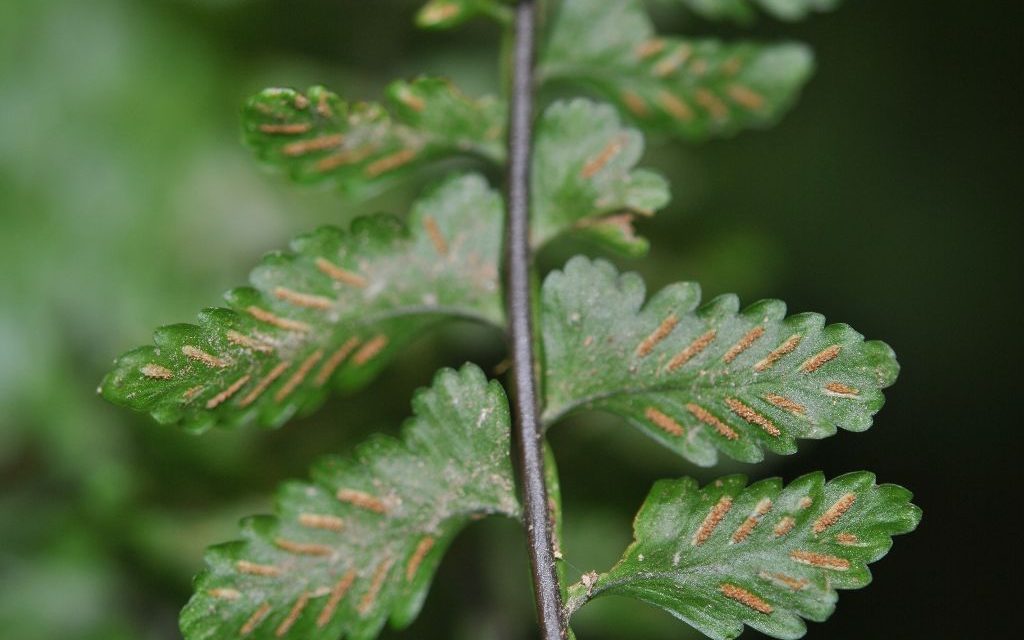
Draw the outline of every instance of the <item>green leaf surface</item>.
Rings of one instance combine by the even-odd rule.
[[[546,407],[543,420],[549,425],[570,411],[593,408],[621,415],[644,433],[693,462],[706,466],[716,463],[718,450],[739,461],[754,462],[762,459],[764,448],[783,455],[796,452],[796,438],[821,438],[834,434],[838,426],[851,431],[865,431],[884,401],[881,390],[894,382],[899,368],[891,348],[883,342],[868,341],[846,324],[827,325],[820,314],[805,313],[787,317],[784,302],[766,299],[742,310],[734,295],[720,296],[700,306],[700,288],[694,283],[678,283],[664,288],[645,303],[645,284],[636,273],[619,274],[610,263],[576,257],[563,270],[550,273],[542,287],[542,324]]]
[[[760,9],[781,20],[794,21],[802,19],[814,12],[824,12],[833,10],[839,6],[842,0],[676,0],[694,12],[706,18],[717,20],[730,20],[741,23],[749,23],[756,15],[756,10]]]
[[[732,134],[745,128],[766,126],[776,121],[793,102],[812,71],[812,55],[804,45],[791,43],[764,45],[746,42],[726,44],[713,40],[697,40],[657,36],[639,0],[623,0],[612,3],[601,0],[563,0],[555,14],[541,57],[538,72],[542,79],[582,83],[612,101],[644,128],[693,139]]]
[[[876,485],[873,473],[851,472],[826,483],[821,472],[799,478],[784,488],[780,478],[766,480],[747,486],[742,475],[723,478],[702,488],[691,478],[656,482],[634,522],[634,541],[614,568],[601,575],[591,573],[571,588],[567,610],[571,613],[597,595],[625,595],[660,607],[713,639],[738,637],[744,624],[775,638],[799,638],[807,631],[803,619],[822,622],[833,612],[838,589],[862,588],[872,580],[867,565],[882,558],[892,546],[891,537],[914,530],[921,519],[921,510],[909,502],[913,494],[898,485]]]
[[[379,435],[359,446],[351,458],[330,458],[313,467],[313,482],[285,484],[278,493],[276,516],[252,518],[243,523],[243,541],[213,547],[207,554],[208,570],[196,578],[195,594],[181,615],[181,628],[186,639],[237,638],[369,639],[375,637],[388,618],[395,627],[407,626],[418,614],[445,549],[465,524],[486,514],[518,515],[509,449],[509,408],[501,385],[489,382],[478,368],[468,364],[459,371],[443,370],[437,375],[431,388],[418,392],[413,401],[414,417],[404,426],[400,440]]]
[[[246,140],[261,160],[285,170],[291,178],[300,183],[332,182],[353,195],[368,195],[380,191],[410,171],[429,162],[460,155],[475,155],[497,162],[504,159],[505,106],[491,96],[476,101],[466,97],[449,81],[437,78],[420,78],[410,82],[398,81],[388,87],[388,108],[375,103],[348,103],[322,87],[312,87],[305,95],[290,89],[267,89],[249,100],[244,110],[243,123]]]
[[[507,22],[511,20],[511,13],[508,7],[504,6],[496,0],[430,0],[419,11],[416,16],[416,25],[422,28],[433,29],[448,29],[462,24],[472,18],[480,16],[490,16],[501,22]]]
[[[265,426],[278,426],[298,412],[309,412],[322,402],[332,384],[347,389],[365,384],[414,336],[443,318],[471,318],[500,325],[504,321],[498,279],[503,207],[501,199],[480,176],[471,175],[447,179],[413,205],[408,227],[389,216],[379,215],[355,220],[348,232],[328,226],[293,241],[290,251],[268,254],[250,276],[251,286],[232,290],[225,295],[230,308],[207,309],[200,314],[199,323],[172,325],[156,330],[154,344],[123,354],[100,386],[106,399],[150,414],[162,423],[178,422],[198,431],[217,423],[233,425],[255,421]]]
[[[531,230],[533,243],[540,246],[563,231],[572,231],[627,255],[641,255],[647,252],[648,240],[635,236],[632,224],[635,214],[649,216],[669,202],[669,188],[663,177],[651,171],[633,169],[644,152],[643,136],[634,129],[622,126],[618,115],[612,107],[582,99],[551,104],[538,123],[532,165],[533,213]]]

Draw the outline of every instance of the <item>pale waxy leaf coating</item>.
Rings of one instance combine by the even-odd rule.
[[[663,177],[651,171],[634,168],[644,151],[643,136],[634,129],[622,126],[618,114],[611,106],[582,99],[558,102],[547,108],[537,125],[532,163],[533,207],[531,225],[532,243],[540,246],[562,231],[572,231],[627,255],[641,255],[647,252],[648,242],[634,234],[632,223],[635,214],[649,216],[669,202],[669,188]]]
[[[726,19],[746,24],[755,17],[758,8],[781,20],[795,21],[804,18],[814,12],[830,11],[838,7],[842,0],[675,0],[696,13],[711,19]]]
[[[821,438],[834,434],[837,426],[852,431],[866,430],[884,401],[881,390],[894,382],[899,368],[892,350],[883,342],[866,340],[846,324],[827,325],[821,315],[805,313],[787,317],[784,302],[765,300],[741,310],[736,296],[720,296],[700,306],[699,286],[689,282],[670,285],[645,302],[645,285],[636,273],[619,274],[610,263],[578,257],[570,260],[563,271],[550,273],[543,286],[541,322],[544,350],[545,424],[550,424],[574,409],[596,409],[623,416],[638,429],[693,462],[708,467],[716,462],[718,450],[739,461],[756,462],[763,458],[764,449],[783,454],[796,452],[796,438]]]
[[[243,126],[247,141],[261,160],[284,169],[296,182],[311,183],[329,181],[356,195],[372,194],[386,187],[411,170],[428,162],[458,155],[476,155],[498,162],[504,159],[505,106],[493,98],[469,99],[446,79],[423,77],[410,82],[398,81],[388,87],[388,107],[366,102],[349,103],[322,87],[314,87],[304,94],[288,89],[267,89],[249,100],[243,112]]]
[[[747,487],[743,476],[728,476],[701,488],[690,478],[657,481],[635,519],[634,541],[614,568],[603,574],[590,573],[570,588],[567,609],[570,614],[597,595],[626,595],[660,607],[714,639],[734,638],[742,632],[744,624],[770,636],[789,639],[802,637],[807,630],[803,619],[822,622],[832,613],[837,597],[835,590],[864,587],[872,579],[867,565],[882,558],[892,546],[891,537],[914,530],[921,519],[921,510],[909,502],[913,494],[898,485],[876,485],[873,473],[852,472],[826,482],[821,472],[803,476],[784,487],[780,479],[763,480]]]
[[[243,523],[243,541],[212,547],[207,554],[208,569],[196,579],[194,596],[181,614],[181,628],[187,640],[204,640],[212,638],[366,640],[375,637],[389,617],[393,626],[404,627],[417,616],[446,547],[467,523],[487,514],[519,515],[509,451],[509,408],[501,385],[487,380],[479,368],[468,364],[458,371],[441,370],[430,388],[418,392],[413,399],[414,416],[404,426],[400,440],[378,435],[358,447],[350,458],[328,458],[313,467],[313,482],[284,484],[277,498],[276,517],[251,518]]]
[[[265,426],[279,426],[298,411],[310,411],[320,404],[333,384],[350,389],[365,383],[415,335],[444,318],[470,318],[499,325],[504,321],[498,279],[503,206],[499,195],[479,176],[471,175],[447,179],[413,205],[408,226],[384,215],[356,219],[348,232],[328,226],[293,241],[291,251],[268,254],[250,276],[252,286],[231,290],[226,296],[231,309],[209,309],[201,312],[198,325],[184,324],[158,328],[152,345],[122,355],[101,385],[103,396],[112,401],[151,414],[162,423],[180,422],[197,431],[218,423],[231,425],[256,421]]]
[[[610,99],[644,128],[693,139],[732,134],[746,128],[773,124],[793,102],[812,71],[812,55],[805,46],[791,43],[763,45],[745,42],[730,44],[709,40],[658,37],[639,0],[564,0],[554,15],[537,71],[544,80],[564,80],[583,84]]]

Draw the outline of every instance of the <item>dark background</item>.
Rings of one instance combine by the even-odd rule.
[[[10,638],[172,638],[204,545],[234,537],[238,516],[269,510],[269,491],[284,478],[302,477],[316,455],[347,450],[371,431],[396,432],[412,389],[427,383],[436,368],[470,359],[491,367],[502,358],[500,339],[490,332],[460,327],[421,342],[369,389],[273,433],[249,429],[192,437],[101,403],[93,389],[115,354],[148,341],[153,326],[187,320],[244,277],[260,254],[323,222],[341,223],[370,210],[400,212],[422,183],[366,203],[347,203],[329,192],[296,189],[262,170],[238,143],[238,105],[262,86],[325,83],[347,97],[379,98],[387,81],[424,72],[452,75],[471,95],[495,90],[498,31],[483,22],[453,33],[418,33],[410,24],[416,2],[336,0],[17,1],[0,5],[0,630]],[[647,161],[671,178],[674,202],[640,230],[654,241],[650,258],[618,264],[644,273],[652,290],[677,279],[701,281],[706,297],[733,290],[749,303],[761,297],[782,297],[793,311],[815,310],[894,346],[903,370],[872,430],[803,444],[799,454],[755,467],[728,462],[713,470],[695,469],[612,419],[588,414],[552,431],[565,490],[570,577],[609,565],[629,540],[631,516],[656,478],[691,474],[704,480],[727,472],[790,478],[821,467],[828,476],[863,468],[913,489],[926,515],[918,532],[898,540],[868,589],[844,593],[828,625],[811,624],[808,639],[990,637],[1018,604],[1011,574],[1019,571],[1020,296],[1020,9],[996,2],[851,0],[841,10],[794,25],[763,18],[749,31],[703,23],[661,2],[657,17],[663,31],[806,41],[818,52],[818,72],[795,109],[773,129],[693,146],[651,139]],[[477,523],[457,540],[418,623],[397,638],[530,638],[534,632],[524,542],[514,522]],[[659,611],[611,598],[590,605],[575,620],[580,640],[688,638],[688,629]],[[544,268],[557,267],[576,247],[562,246],[541,256]]]

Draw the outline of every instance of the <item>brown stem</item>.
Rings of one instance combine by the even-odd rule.
[[[531,258],[529,238],[530,167],[533,106],[533,65],[536,25],[536,6],[534,0],[520,0],[515,11],[512,90],[510,100],[509,153],[507,199],[508,213],[506,235],[506,298],[509,320],[509,336],[514,390],[513,414],[518,447],[526,526],[535,594],[543,640],[563,640],[567,636],[556,569],[549,516],[536,381],[530,280]]]

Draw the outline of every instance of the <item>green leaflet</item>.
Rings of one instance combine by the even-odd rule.
[[[921,520],[921,510],[909,502],[913,494],[898,485],[876,485],[873,473],[851,472],[826,483],[821,472],[801,477],[784,488],[780,479],[763,480],[745,488],[746,480],[740,476],[725,477],[701,489],[692,478],[656,482],[634,522],[635,539],[616,566],[603,575],[589,574],[571,588],[567,609],[570,614],[596,595],[630,596],[662,608],[714,639],[736,638],[745,625],[776,638],[799,638],[807,631],[802,618],[822,622],[832,613],[837,596],[834,589],[862,588],[872,579],[867,565],[885,556],[892,544],[891,536],[912,532]]]
[[[813,12],[822,12],[834,10],[842,0],[674,0],[683,4],[694,12],[710,19],[727,19],[746,24],[755,17],[757,7],[779,19],[793,21],[801,19]]]
[[[479,16],[490,16],[502,22],[507,22],[512,18],[509,9],[496,0],[430,0],[419,11],[416,16],[416,24],[422,28],[439,29],[445,29],[457,26],[472,18]]]
[[[312,484],[286,483],[279,493],[275,517],[250,518],[243,525],[244,541],[215,546],[207,554],[208,570],[196,579],[194,596],[181,614],[181,628],[186,639],[233,638],[374,639],[387,619],[400,628],[417,616],[447,545],[469,521],[484,514],[518,515],[509,450],[509,409],[501,385],[488,381],[478,368],[468,364],[459,371],[443,370],[437,375],[431,388],[419,391],[413,401],[414,417],[404,426],[400,440],[378,435],[357,448],[352,458],[329,458],[314,467]]]
[[[397,81],[387,89],[390,111],[375,103],[348,103],[322,87],[313,87],[305,95],[289,89],[267,89],[249,100],[244,110],[243,125],[247,141],[261,160],[284,169],[296,182],[311,183],[329,180],[358,195],[371,194],[381,190],[415,167],[454,155],[473,154],[498,162],[504,159],[505,106],[490,96],[476,101],[465,97],[447,80],[436,78],[420,78],[411,82]]]
[[[883,342],[866,340],[846,324],[825,325],[821,314],[786,315],[784,302],[764,300],[741,311],[736,296],[720,296],[699,307],[699,287],[691,282],[669,285],[644,304],[645,286],[637,273],[619,274],[610,263],[578,257],[569,261],[563,272],[551,272],[542,287],[542,330],[545,359],[545,424],[575,409],[598,409],[621,415],[643,432],[698,465],[714,465],[718,450],[746,463],[761,460],[764,448],[784,455],[796,451],[796,438],[824,438],[840,427],[853,431],[866,430],[884,401],[881,390],[894,382],[899,369],[892,350]]]
[[[537,126],[532,168],[533,207],[531,232],[533,245],[540,246],[562,231],[570,230],[628,255],[641,255],[647,252],[648,242],[635,236],[632,224],[634,214],[651,215],[669,201],[669,188],[664,178],[654,172],[634,169],[643,152],[643,136],[634,129],[623,127],[615,110],[608,105],[596,104],[584,98],[552,104],[544,113]]]
[[[380,215],[356,220],[348,233],[329,226],[294,240],[291,251],[268,254],[250,276],[252,286],[236,289],[226,294],[230,309],[207,309],[200,314],[198,325],[172,325],[156,330],[153,346],[139,348],[121,356],[100,387],[106,399],[152,415],[162,423],[180,422],[198,431],[217,423],[234,425],[254,421],[276,427],[299,411],[310,411],[322,402],[332,381],[343,388],[354,388],[368,381],[411,338],[444,317],[473,318],[500,325],[504,319],[498,279],[503,204],[500,197],[477,175],[449,178],[413,205],[408,228],[391,217]]]
[[[601,0],[564,0],[555,14],[537,70],[541,78],[580,82],[612,100],[643,127],[693,139],[736,133],[743,128],[763,126],[774,122],[791,104],[812,70],[812,54],[802,45],[789,43],[768,45],[748,43],[724,44],[717,41],[658,37],[639,0],[623,0],[612,3]]]

